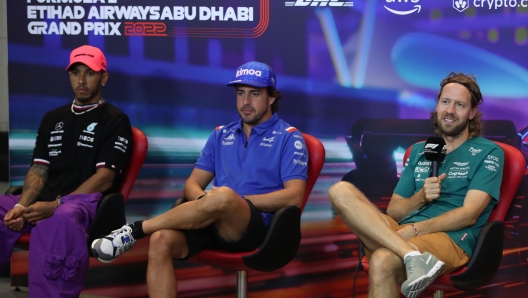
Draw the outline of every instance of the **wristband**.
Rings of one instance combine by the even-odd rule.
[[[414,223],[411,223],[411,225],[413,228],[415,232],[415,236],[418,236],[418,232],[416,228]]]
[[[204,193],[200,195],[195,198],[195,200],[198,200],[205,196],[206,193]]]
[[[26,208],[26,207],[22,205],[17,203],[17,204],[14,205],[14,207],[20,207],[25,210]]]

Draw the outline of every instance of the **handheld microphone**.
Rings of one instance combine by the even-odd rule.
[[[440,137],[429,137],[425,144],[424,150],[424,154],[427,160],[432,162],[432,170],[431,177],[438,177],[439,165],[444,159],[446,155],[446,144],[444,139]]]

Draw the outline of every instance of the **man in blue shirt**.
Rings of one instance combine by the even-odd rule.
[[[400,297],[398,287],[401,283],[401,292],[407,297],[416,297],[439,276],[456,270],[468,263],[479,232],[488,219],[493,207],[498,200],[502,178],[504,155],[500,147],[491,141],[479,136],[482,128],[478,106],[483,102],[481,93],[474,77],[452,72],[442,81],[435,111],[430,116],[436,133],[445,140],[447,155],[440,167],[438,177],[429,177],[432,171],[431,162],[424,157],[424,142],[414,145],[387,209],[387,214],[383,214],[353,185],[347,182],[339,182],[330,188],[329,195],[331,202],[351,230],[358,236],[365,248],[370,267],[369,272],[369,297]]]
[[[177,290],[172,259],[186,259],[207,248],[212,248],[230,251],[249,251],[259,247],[263,240],[274,212],[285,206],[301,206],[307,175],[308,154],[301,132],[280,119],[276,113],[280,94],[276,89],[276,78],[271,67],[263,63],[253,61],[239,67],[233,80],[226,84],[236,89],[237,109],[241,119],[227,125],[217,127],[210,136],[193,170],[184,187],[184,195],[188,202],[180,205],[154,218],[127,225],[107,236],[93,241],[92,250],[101,262],[109,262],[123,252],[131,248],[138,239],[151,234],[147,275],[147,281],[150,297],[164,296],[175,297]],[[205,189],[212,180],[212,190]]]

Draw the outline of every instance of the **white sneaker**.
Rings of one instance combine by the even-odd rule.
[[[92,242],[91,246],[93,254],[98,258],[98,260],[104,263],[108,263],[114,260],[118,256],[133,247],[136,242],[137,242],[132,235],[132,228],[127,224],[122,227],[122,228],[112,231],[112,233],[102,238],[96,239]]]
[[[424,252],[423,254],[408,257],[404,260],[407,276],[408,279],[402,284],[401,289],[403,296],[410,298],[415,298],[439,276],[441,268],[443,267],[444,263],[428,252]]]

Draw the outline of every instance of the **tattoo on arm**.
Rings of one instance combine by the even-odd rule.
[[[19,201],[23,206],[28,206],[36,202],[44,186],[47,181],[49,169],[48,166],[43,165],[39,164],[33,164],[28,173],[24,182],[23,190],[22,195]]]

